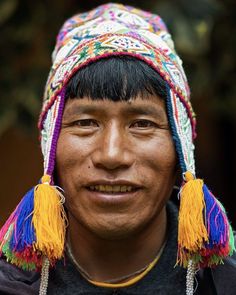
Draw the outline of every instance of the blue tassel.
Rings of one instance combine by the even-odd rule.
[[[28,191],[19,204],[15,213],[16,214],[16,218],[14,226],[14,228],[10,241],[10,249],[15,252],[20,252],[24,251],[26,247],[32,247],[32,246],[36,239],[35,232],[32,222],[32,219],[34,207],[34,188],[33,188],[29,191]]]
[[[205,222],[208,234],[209,240],[209,241],[206,245],[207,250],[208,249],[212,249],[215,247],[225,247],[227,243],[228,245],[229,239],[229,224],[223,207],[220,202],[216,199],[204,183],[203,188],[203,190],[206,208],[205,211]]]

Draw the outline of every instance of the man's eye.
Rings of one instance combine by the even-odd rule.
[[[73,125],[75,125],[81,127],[98,127],[98,123],[95,120],[91,119],[81,119],[83,120],[78,120],[73,123]]]
[[[136,122],[132,123],[130,127],[133,128],[145,128],[156,127],[156,124],[154,122],[147,120],[137,120],[139,121],[134,121]]]

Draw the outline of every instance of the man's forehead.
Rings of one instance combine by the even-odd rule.
[[[165,107],[165,103],[164,99],[153,95],[149,95],[151,96],[144,97],[139,96],[126,101],[113,101],[109,99],[94,99],[88,98],[76,99],[78,98],[72,99],[68,99],[66,103],[65,108],[64,115],[68,116],[73,115],[77,115],[86,113],[90,114],[95,113],[104,113],[108,112],[109,114],[120,112],[126,114],[130,114],[130,115],[134,114],[159,116],[166,113]]]

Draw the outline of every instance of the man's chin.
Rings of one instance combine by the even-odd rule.
[[[85,225],[87,229],[88,230],[92,233],[99,238],[108,240],[112,241],[113,240],[120,240],[127,239],[135,235],[142,230],[143,226],[142,224],[135,224],[134,222],[130,223],[130,219],[125,222],[124,223],[124,219],[121,219],[117,217],[116,220],[106,220],[106,222],[103,221],[102,223],[96,223],[96,225],[90,223]]]
[[[77,232],[81,231],[85,234],[82,235],[91,235],[95,238],[110,240],[118,240],[131,238],[141,234],[149,224],[155,222],[155,220],[158,219],[159,214],[155,215],[156,210],[152,210],[148,207],[141,210],[137,210],[133,208],[119,211],[115,212],[108,212],[107,208],[98,212],[98,210],[91,210],[91,208],[86,208],[86,210],[68,210],[69,224],[69,228],[71,227],[72,231],[77,227]]]

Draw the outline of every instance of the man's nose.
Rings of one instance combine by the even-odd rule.
[[[92,160],[95,167],[109,170],[122,169],[126,169],[132,165],[134,158],[134,154],[131,150],[131,146],[129,145],[126,133],[124,129],[118,126],[114,123],[115,124],[111,124],[104,129],[101,134],[98,143],[99,145],[94,152],[92,156]]]

